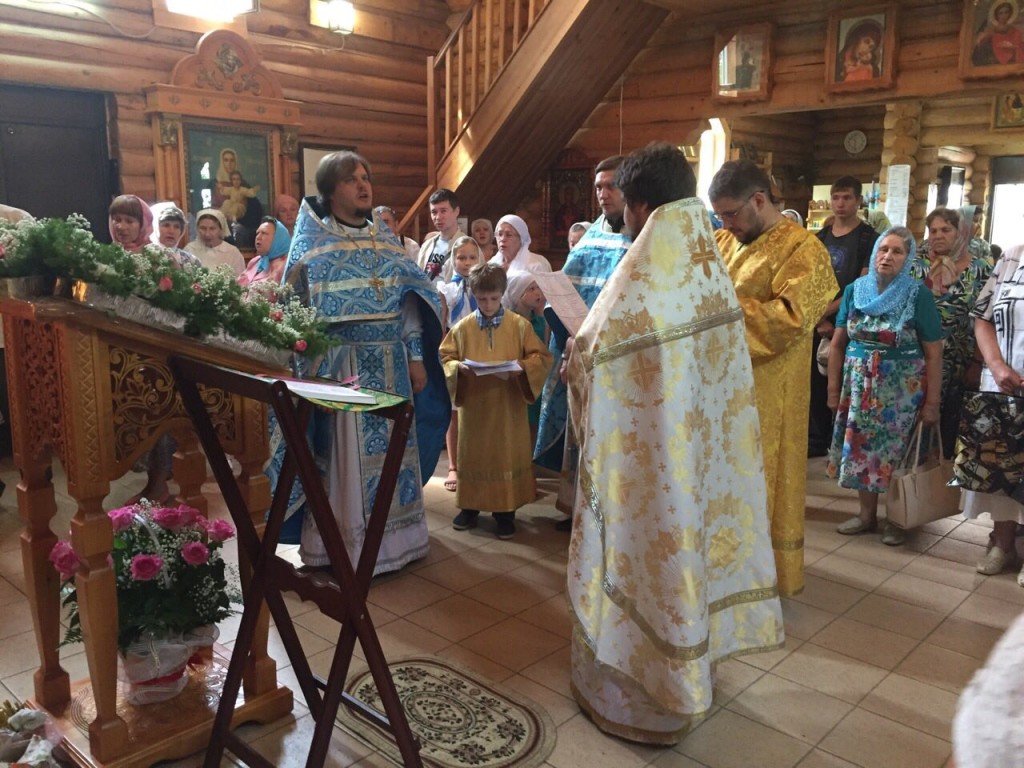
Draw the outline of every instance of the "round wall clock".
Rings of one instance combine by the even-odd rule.
[[[867,138],[864,132],[860,130],[851,130],[845,136],[843,142],[844,147],[849,154],[854,155],[858,154],[864,150],[867,144]]]

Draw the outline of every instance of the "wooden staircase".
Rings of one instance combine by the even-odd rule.
[[[435,173],[432,182],[406,216],[413,217],[436,187],[455,189],[465,210],[475,216],[498,216],[511,211],[532,189],[584,121],[599,104],[670,12],[637,0],[476,0],[437,56],[428,60],[428,167]]]

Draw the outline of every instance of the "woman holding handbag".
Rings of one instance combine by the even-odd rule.
[[[838,526],[838,532],[847,536],[876,531],[878,496],[888,490],[894,471],[900,464],[919,418],[925,425],[938,423],[942,370],[941,322],[931,292],[909,274],[917,252],[913,235],[904,227],[892,227],[878,239],[872,253],[868,273],[846,287],[837,317],[828,364],[828,406],[837,413],[828,463],[828,476],[837,478],[840,486],[859,490],[859,514]],[[894,546],[904,543],[905,531],[888,522],[882,536],[883,543]]]
[[[996,266],[981,292],[973,310],[976,340],[985,364],[979,388],[984,392],[1000,392],[1010,395],[1021,395],[1024,385],[1024,333],[1024,271],[1021,267],[1024,246],[1018,245],[1007,250]],[[993,575],[1015,566],[1019,562],[1015,541],[1017,523],[1024,523],[1024,507],[1012,497],[1001,493],[980,493],[967,491],[963,515],[969,519],[977,518],[982,512],[988,512],[995,524],[986,556],[977,564],[976,571],[986,575]],[[1024,570],[1017,577],[1018,584],[1024,587]]]

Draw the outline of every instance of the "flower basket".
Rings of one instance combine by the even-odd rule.
[[[134,296],[114,296],[104,291],[96,285],[80,280],[73,280],[71,288],[71,298],[87,306],[111,313],[118,317],[153,327],[179,332],[184,330],[186,319],[180,315],[157,307],[142,298]]]
[[[114,534],[110,562],[114,570],[117,591],[118,645],[121,656],[119,676],[126,684],[125,698],[136,705],[165,700],[178,694],[187,685],[186,665],[203,666],[217,635],[216,623],[232,615],[231,604],[242,602],[239,589],[227,581],[228,568],[220,554],[224,542],[234,536],[234,527],[225,520],[208,520],[195,509],[182,504],[176,507],[155,506],[145,501],[108,512]],[[82,634],[74,577],[81,562],[73,547],[66,541],[58,541],[49,556],[62,578],[62,603],[68,610],[68,628],[63,643],[80,641]]]
[[[222,331],[206,336],[203,340],[212,346],[238,353],[272,365],[279,368],[287,367],[292,355],[292,351],[268,346],[259,341],[253,340],[240,340]]]
[[[119,656],[118,677],[126,683],[125,700],[136,705],[155,703],[168,700],[178,695],[187,685],[186,670],[191,653],[191,649],[181,636],[171,637],[148,633],[139,642],[133,643]]]

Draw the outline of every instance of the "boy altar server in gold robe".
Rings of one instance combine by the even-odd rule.
[[[535,484],[532,469],[532,447],[527,408],[540,394],[553,359],[527,320],[513,312],[505,312],[501,300],[507,286],[506,273],[500,265],[486,263],[475,266],[469,273],[469,286],[478,306],[477,310],[457,323],[442,343],[440,351],[450,395],[458,410],[458,455],[459,479],[456,492],[456,502],[461,511],[452,524],[457,531],[475,527],[480,510],[494,512],[497,537],[509,539],[515,534],[514,514],[517,508],[535,500]],[[485,363],[517,362],[521,370],[509,373],[491,374],[475,373],[466,362]]]
[[[748,345],[753,367],[768,496],[768,511],[780,593],[783,597],[800,593],[804,586],[803,553],[810,382],[811,347],[814,328],[839,290],[828,252],[816,236],[780,214],[771,198],[771,183],[766,173],[749,160],[727,161],[712,180],[708,195],[723,227],[714,234],[743,310]]]
[[[655,144],[628,156],[615,176],[626,202],[626,226],[637,237],[602,290],[576,336],[569,363],[569,408],[581,453],[568,564],[568,595],[572,611],[571,680],[574,698],[602,731],[651,744],[674,744],[707,714],[712,704],[714,664],[734,656],[780,648],[784,639],[766,512],[766,496],[751,364],[744,335],[743,314],[714,240],[703,202],[695,198],[696,181],[682,152],[669,144]]]

